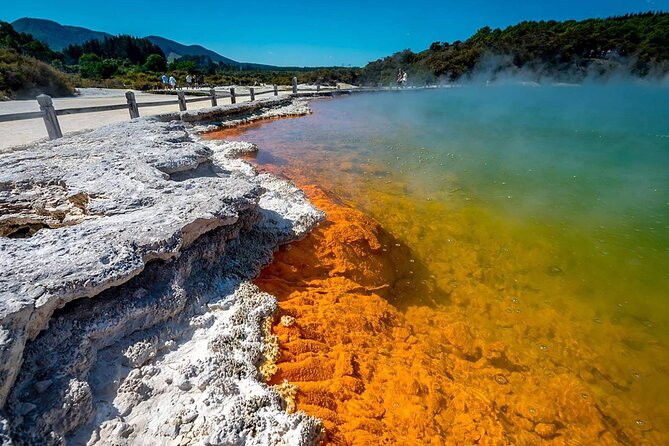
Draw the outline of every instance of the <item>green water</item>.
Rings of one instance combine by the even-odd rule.
[[[408,196],[445,201],[450,208],[471,205],[490,210],[500,217],[548,236],[579,244],[555,247],[573,253],[572,268],[592,268],[591,261],[597,264],[595,281],[623,281],[627,289],[631,282],[645,291],[634,296],[607,296],[615,306],[621,298],[638,304],[637,317],[669,323],[669,160],[669,88],[621,85],[580,87],[471,87],[425,92],[371,95],[311,103],[315,114],[308,118],[272,123],[247,136],[267,150],[260,153],[258,162],[271,162],[273,156],[303,159],[317,155],[325,164],[313,166],[316,172],[333,168],[328,161],[347,158],[360,173],[368,164],[377,165],[373,172],[394,182],[401,181]],[[361,177],[352,183],[348,174],[345,182],[334,180],[338,191],[369,210]]]
[[[625,85],[559,87],[493,86],[361,95],[312,102],[313,114],[305,118],[277,121],[246,129],[239,137],[260,145],[257,163],[277,165],[333,191],[353,205],[373,216],[395,235],[408,244],[445,287],[467,289],[467,300],[451,292],[451,302],[443,302],[464,313],[489,338],[500,338],[521,351],[534,352],[539,341],[551,343],[555,367],[566,367],[589,383],[603,400],[620,405],[620,418],[629,417],[646,431],[649,424],[662,440],[669,438],[669,408],[663,397],[669,387],[669,294],[669,86]],[[500,319],[525,328],[500,332]],[[592,365],[598,371],[592,379],[587,371]]]

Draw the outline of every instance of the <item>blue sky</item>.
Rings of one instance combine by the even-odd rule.
[[[27,16],[54,20],[62,24],[79,26],[115,34],[123,33],[141,36],[158,35],[186,44],[200,44],[235,60],[287,66],[363,65],[368,62],[407,48],[417,51],[425,49],[434,41],[464,40],[482,26],[503,27],[525,20],[554,19],[558,20],[608,16],[650,10],[669,10],[669,0],[593,0],[515,1],[502,0],[430,1],[355,1],[347,0],[320,2],[257,1],[163,0],[149,2],[121,0],[107,1],[55,0],[3,0],[0,19],[10,21]]]

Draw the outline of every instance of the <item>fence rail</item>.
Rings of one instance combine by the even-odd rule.
[[[88,107],[72,108],[54,110],[57,116],[73,114],[87,113],[109,111],[120,110],[129,108],[127,104],[117,104],[113,105],[93,106]]]
[[[11,121],[22,120],[40,118],[44,115],[42,111],[37,112],[28,112],[0,115],[0,122],[9,122]]]
[[[174,100],[170,101],[157,101],[141,102],[137,103],[138,108],[151,107],[157,106],[172,105],[176,105],[180,102],[177,100]]]
[[[210,95],[205,97],[200,97],[185,99],[185,102],[188,103],[192,103],[206,101],[210,101],[211,99]]]
[[[178,105],[180,111],[186,111],[188,103],[211,101],[212,106],[217,106],[217,99],[230,99],[231,104],[235,104],[237,98],[250,97],[250,101],[255,101],[257,96],[271,94],[278,97],[279,91],[278,85],[273,85],[273,89],[258,91],[253,87],[249,87],[249,93],[236,94],[235,87],[230,88],[229,92],[217,92],[214,88],[210,89],[208,95],[195,97],[186,99],[184,90],[177,92],[177,100],[137,102],[133,92],[129,91],[125,93],[126,99],[126,104],[118,104],[72,108],[68,108],[56,110],[51,97],[47,95],[40,95],[36,98],[41,111],[0,115],[0,122],[7,122],[32,119],[43,118],[49,138],[53,140],[62,137],[62,132],[58,120],[58,116],[74,114],[110,111],[127,109],[131,119],[138,118],[140,108],[174,105]],[[322,90],[320,84],[315,88],[302,88],[298,89],[297,78],[292,79],[292,89],[283,91],[290,91],[294,94],[301,92],[309,92],[332,91],[332,87]]]

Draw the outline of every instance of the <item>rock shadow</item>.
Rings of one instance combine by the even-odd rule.
[[[281,249],[272,265],[263,274],[262,279],[282,282],[281,286],[272,287],[270,291],[280,299],[286,299],[293,291],[309,287],[313,281],[341,277],[349,280],[357,288],[350,290],[359,293],[375,293],[403,312],[410,306],[434,306],[448,301],[448,294],[437,286],[435,278],[424,263],[415,254],[411,248],[382,227],[379,223],[346,204],[335,195],[314,186],[304,186],[308,196],[315,205],[325,211],[327,219],[304,239]]]

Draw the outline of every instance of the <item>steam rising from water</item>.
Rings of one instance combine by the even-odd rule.
[[[500,339],[530,357],[552,350],[556,367],[564,367],[594,386],[602,399],[618,409],[631,427],[652,425],[664,439],[669,433],[669,407],[656,389],[669,387],[669,375],[663,365],[669,343],[669,308],[666,302],[669,277],[669,88],[650,84],[621,83],[577,86],[468,85],[457,88],[363,95],[312,103],[314,114],[306,118],[268,123],[241,136],[259,145],[258,163],[280,164],[335,193],[372,216],[413,250],[455,302],[445,302],[493,340]],[[591,378],[589,370],[595,370],[607,379]],[[631,389],[622,394],[619,382]]]
[[[384,222],[383,210],[377,209],[365,191],[377,187],[382,193],[385,183],[402,183],[404,193],[420,203],[430,200],[453,210],[477,208],[515,227],[527,236],[547,239],[555,248],[556,263],[572,264],[576,270],[602,281],[598,294],[602,300],[636,300],[635,313],[640,317],[652,317],[669,322],[669,315],[662,297],[669,284],[665,272],[669,270],[669,179],[667,175],[669,158],[669,87],[621,83],[572,87],[546,86],[535,88],[519,85],[466,86],[429,92],[407,91],[394,94],[363,95],[331,102],[314,102],[315,117],[274,123],[248,137],[262,146],[259,162],[277,162],[267,154],[304,162],[304,157],[317,155],[323,161],[313,167],[313,173],[327,179],[329,186]],[[344,159],[353,167],[343,174],[334,171],[331,162]],[[393,231],[407,238],[412,236],[401,226]],[[609,276],[623,279],[615,291]],[[272,141],[263,147],[265,136]]]
[[[634,67],[637,61],[634,57],[625,56],[613,51],[602,58],[593,60],[586,66],[580,66],[568,65],[557,67],[553,64],[544,64],[537,62],[519,67],[514,64],[514,57],[511,53],[504,55],[489,53],[483,55],[470,75],[460,81],[460,84],[473,84],[477,85],[494,83],[499,84],[553,85],[604,84],[628,84],[669,85],[669,67],[667,62],[654,64],[643,79],[634,73]],[[442,78],[441,83],[445,84],[450,83],[446,78]]]

